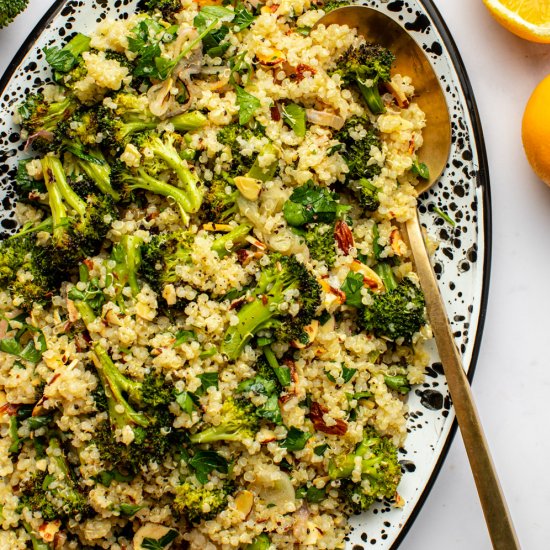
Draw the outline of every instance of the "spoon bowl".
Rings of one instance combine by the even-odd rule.
[[[344,25],[357,29],[358,33],[368,41],[382,45],[392,51],[397,58],[391,73],[410,76],[415,89],[414,100],[426,115],[426,126],[423,131],[423,145],[418,152],[418,159],[429,167],[430,180],[421,180],[416,187],[419,194],[425,191],[436,182],[446,166],[451,146],[451,125],[446,100],[438,79],[423,51],[410,35],[395,21],[377,10],[363,6],[346,6],[332,11],[321,18],[317,24],[328,26],[333,24]]]

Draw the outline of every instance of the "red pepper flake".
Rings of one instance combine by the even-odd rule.
[[[329,411],[317,402],[312,402],[310,409],[309,417],[313,424],[316,431],[322,432],[331,435],[342,435],[346,434],[348,427],[347,423],[340,419],[335,419],[336,424],[329,426],[324,422],[323,415]]]
[[[345,221],[341,220],[337,220],[335,227],[335,238],[337,242],[339,248],[345,255],[349,255],[350,251],[354,246],[354,239],[351,230]]]
[[[2,414],[6,413],[10,416],[15,416],[19,408],[19,405],[17,405],[9,403],[6,403],[0,407],[0,414]]]

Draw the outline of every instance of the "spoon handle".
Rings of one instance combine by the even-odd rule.
[[[446,378],[450,394],[475,481],[493,547],[497,550],[518,550],[520,546],[490,452],[476,408],[468,379],[463,369],[459,352],[456,346],[445,308],[425,245],[417,211],[413,218],[406,223],[409,242],[420,283],[425,295],[427,310]]]

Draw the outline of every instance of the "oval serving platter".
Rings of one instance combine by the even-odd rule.
[[[490,192],[486,157],[480,124],[471,87],[456,46],[441,16],[431,0],[372,0],[360,3],[382,11],[404,26],[425,51],[440,78],[446,97],[452,121],[452,151],[445,171],[438,184],[420,198],[419,207],[422,221],[430,235],[440,243],[433,262],[458,345],[462,353],[464,366],[471,380],[478,355],[486,309],[490,268],[491,234]],[[456,430],[454,414],[436,348],[431,345],[431,362],[424,385],[414,387],[408,398],[409,411],[407,447],[399,453],[405,474],[399,487],[404,503],[403,508],[392,508],[388,503],[378,503],[368,513],[351,519],[353,529],[348,538],[347,548],[355,550],[374,547],[381,549],[397,548],[417,515],[435,480]],[[24,156],[24,147],[12,118],[16,105],[31,91],[47,81],[50,71],[41,49],[65,39],[75,32],[89,32],[103,18],[123,16],[134,11],[137,0],[56,0],[22,46],[0,81],[0,219],[0,235],[12,233],[16,228],[13,210],[15,196],[10,185],[18,160]],[[457,223],[454,227],[439,217],[433,208],[441,208]]]

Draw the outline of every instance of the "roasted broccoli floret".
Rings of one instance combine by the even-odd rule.
[[[0,0],[0,28],[4,27],[11,23],[15,17],[25,10],[28,4],[28,0]]]
[[[255,161],[256,155],[242,155],[243,145],[250,141],[253,137],[262,137],[258,132],[242,126],[237,123],[232,123],[221,128],[217,135],[218,142],[229,147],[232,159],[228,170],[232,176],[245,175],[251,168]]]
[[[34,475],[30,481],[22,486],[20,500],[20,509],[30,509],[33,512],[41,512],[43,520],[48,521],[69,519],[78,516],[85,516],[91,512],[86,496],[79,487],[58,439],[52,438],[46,451],[49,468]]]
[[[94,442],[98,447],[102,458],[114,465],[123,465],[135,471],[149,462],[161,462],[169,451],[172,441],[170,436],[172,419],[167,407],[174,400],[174,388],[157,374],[149,374],[141,381],[132,380],[122,374],[101,344],[94,344],[92,358],[99,378],[105,394],[110,422],[102,423],[96,431]],[[121,444],[114,437],[113,430],[129,427],[134,431],[134,440],[128,445]]]
[[[426,324],[424,295],[422,291],[411,279],[407,278],[398,283],[390,265],[381,262],[376,269],[385,286],[385,292],[380,294],[373,294],[373,303],[362,310],[360,322],[365,330],[373,333],[377,336],[395,340],[401,338],[406,342],[410,343],[414,334],[420,330],[422,326]]]
[[[359,203],[366,212],[375,212],[380,205],[380,201],[378,197],[379,189],[368,180],[362,177],[354,186],[358,197]]]
[[[206,192],[201,210],[204,214],[206,221],[214,223],[226,223],[232,220],[239,210],[237,200],[240,194],[233,181],[226,172],[219,175],[215,175]]]
[[[60,101],[47,104],[42,93],[30,94],[18,108],[18,112],[21,118],[21,126],[29,133],[29,140],[35,148],[49,150],[52,146],[54,139],[54,132],[59,124],[69,119],[79,106],[78,102],[73,97],[69,96]]]
[[[254,437],[259,428],[258,418],[255,412],[255,407],[248,401],[244,399],[238,399],[228,398],[224,402],[220,411],[220,415],[222,419],[220,424],[216,426],[212,426],[190,436],[190,441],[195,444],[210,443],[220,441],[241,441],[245,439]]]
[[[277,339],[281,341],[304,340],[307,336],[303,329],[313,319],[320,304],[320,286],[304,265],[294,258],[273,254],[269,264],[262,268],[257,284],[250,296],[250,300],[238,312],[238,323],[228,328],[221,349],[230,359],[236,359],[249,341],[258,331],[269,329],[274,331]],[[299,304],[299,311],[290,315],[289,310],[293,304]]]
[[[84,200],[72,189],[67,180],[63,166],[59,158],[52,155],[48,155],[41,160],[52,216],[53,226],[51,238],[44,246],[36,246],[36,260],[45,274],[49,273],[53,276],[65,274],[78,264],[83,258],[95,254],[101,246],[112,221],[118,216],[110,197],[102,194],[90,195]]]
[[[363,435],[363,439],[352,454],[340,456],[329,462],[328,474],[331,479],[342,479],[342,492],[351,508],[357,512],[365,511],[378,499],[386,498],[395,499],[398,484],[401,478],[401,469],[398,462],[397,449],[390,439],[381,435],[373,428],[367,428]],[[362,482],[355,483],[350,480],[360,458]]]
[[[130,141],[133,135],[140,132],[156,129],[161,121],[147,110],[145,112],[139,96],[128,94],[119,94],[112,99],[117,105],[115,111],[105,107],[100,107],[98,111],[98,125],[103,138],[102,143],[115,151],[123,149]],[[196,130],[204,126],[207,121],[206,116],[196,110],[191,112],[184,113],[165,120],[164,123],[170,123],[176,132],[184,132]]]
[[[381,143],[376,131],[367,117],[352,117],[347,121],[342,129],[333,136],[343,145],[343,150],[339,153],[344,159],[349,168],[348,179],[354,181],[364,179],[370,179],[381,172],[380,166],[376,163],[371,163],[371,148],[376,147],[381,148]],[[359,195],[361,196],[360,187],[358,186]]]
[[[177,487],[175,491],[176,495],[173,504],[173,508],[178,514],[187,518],[189,522],[194,523],[212,519],[227,507],[228,501],[228,495],[232,494],[235,489],[233,483],[227,481],[220,484],[220,486],[213,489],[208,489],[191,481],[187,481]]]
[[[391,51],[379,45],[373,44],[363,44],[358,47],[351,47],[339,57],[336,63],[336,68],[332,74],[339,74],[346,85],[357,85],[361,92],[369,108],[373,114],[381,114],[386,110],[379,89],[379,84],[390,80],[390,73],[395,57]]]
[[[159,295],[162,295],[165,287],[169,284],[177,285],[182,283],[181,277],[178,274],[178,267],[184,265],[189,264],[191,260],[191,250],[195,239],[191,233],[184,231],[177,231],[177,232],[161,234],[153,237],[149,243],[145,244],[142,248],[142,260],[140,272],[144,278]]]
[[[336,260],[336,252],[335,243],[334,224],[309,224],[305,231],[304,237],[312,258],[319,261],[324,261],[329,267],[333,266]]]

